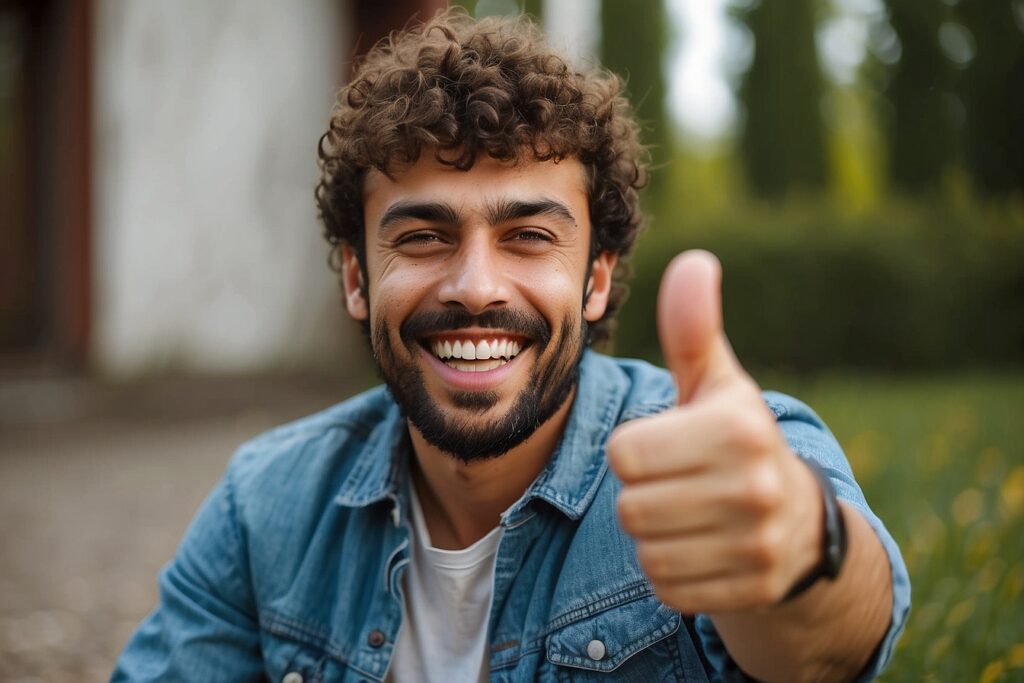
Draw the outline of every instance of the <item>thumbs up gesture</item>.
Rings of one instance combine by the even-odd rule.
[[[755,382],[741,367],[723,331],[720,288],[721,268],[716,258],[708,252],[690,251],[677,256],[667,268],[660,288],[657,313],[661,348],[678,388],[678,405],[660,414],[624,423],[613,432],[607,447],[611,467],[624,484],[617,503],[621,527],[636,540],[638,560],[662,602],[683,612],[724,613],[776,604],[796,581],[818,564],[822,546],[821,494],[811,473],[790,450]]]

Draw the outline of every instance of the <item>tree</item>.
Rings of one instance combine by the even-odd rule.
[[[641,140],[649,146],[655,171],[651,176],[652,185],[657,185],[660,178],[657,168],[668,162],[671,154],[670,143],[671,139],[665,108],[665,81],[662,66],[662,60],[667,41],[667,28],[663,0],[603,0],[601,8],[602,39],[601,44],[601,59],[604,66],[627,80],[627,89],[642,126]]]
[[[979,190],[987,194],[1001,194],[1024,190],[1024,71],[1024,16],[1015,21],[1013,3],[988,0],[963,0],[957,12],[973,36],[977,54],[964,71],[959,89],[965,105],[965,162]]]
[[[939,43],[940,28],[950,17],[947,6],[940,0],[896,0],[888,3],[891,24],[900,40],[901,54],[885,92],[892,106],[892,115],[889,127],[889,158],[890,176],[894,185],[914,194],[938,189],[943,175],[955,159],[957,134],[955,116],[958,103],[954,95],[955,68]]]
[[[752,192],[763,196],[778,197],[795,187],[822,188],[828,181],[824,132],[821,116],[822,80],[815,43],[815,8],[813,0],[767,0],[748,9],[736,11],[752,32],[755,42],[754,60],[740,90],[740,97],[745,109],[746,119],[741,138],[741,148]]]

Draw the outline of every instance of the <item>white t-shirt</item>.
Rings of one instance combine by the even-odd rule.
[[[412,528],[411,557],[403,578],[403,623],[399,632],[388,679],[391,683],[434,682],[450,683],[478,681],[482,683],[488,680],[488,620],[493,592],[496,554],[502,532],[500,525],[468,548],[452,551],[432,547],[422,510],[414,489],[410,486]]]

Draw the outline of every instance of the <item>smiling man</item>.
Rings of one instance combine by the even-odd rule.
[[[125,648],[113,680],[276,681],[733,681],[870,680],[886,665],[909,608],[909,583],[898,549],[865,500],[837,443],[813,412],[788,396],[761,392],[734,356],[722,329],[718,262],[703,251],[683,254],[664,273],[657,322],[668,370],[599,355],[588,347],[606,338],[623,297],[622,268],[643,221],[637,198],[645,174],[637,128],[615,76],[576,72],[548,48],[532,24],[510,19],[473,20],[455,11],[399,34],[371,51],[344,92],[319,147],[322,173],[316,196],[341,275],[347,311],[364,326],[384,386],[258,438],[240,449],[160,578],[161,603]]]

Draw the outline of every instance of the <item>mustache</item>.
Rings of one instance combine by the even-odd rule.
[[[415,313],[403,322],[399,331],[401,339],[407,344],[421,338],[432,334],[471,327],[478,327],[486,329],[500,329],[545,344],[549,342],[552,335],[550,327],[543,317],[517,310],[506,308],[487,309],[480,314],[472,314],[464,310],[456,309],[441,311]]]

